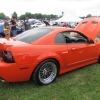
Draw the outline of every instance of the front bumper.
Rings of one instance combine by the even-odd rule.
[[[6,63],[0,60],[0,77],[1,81],[12,82],[29,81],[27,80],[29,80],[34,69],[36,65],[34,64],[28,64],[22,65],[18,65],[15,63]]]

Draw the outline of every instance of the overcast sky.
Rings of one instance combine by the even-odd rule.
[[[65,15],[70,15],[85,16],[88,14],[97,15],[97,16],[100,15],[100,0],[2,0],[0,4],[0,13],[2,12],[7,16],[11,17],[11,15],[15,10],[18,15],[19,16],[23,14],[25,14],[25,12],[29,12],[33,14],[35,13],[50,14],[54,14],[61,15],[62,10],[63,11]]]

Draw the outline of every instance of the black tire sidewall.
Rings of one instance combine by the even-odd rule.
[[[34,84],[43,85],[48,85],[43,83],[39,80],[39,71],[43,64],[45,64],[47,62],[52,62],[56,64],[57,68],[57,73],[54,79],[49,83],[48,84],[52,83],[56,78],[58,74],[58,66],[59,66],[57,62],[58,61],[56,61],[53,59],[49,59],[42,61],[35,69],[32,75],[32,80],[36,83]]]

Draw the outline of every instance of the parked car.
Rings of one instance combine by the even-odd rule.
[[[39,23],[42,22],[36,19],[29,19],[30,24],[33,25],[36,23]]]
[[[4,30],[3,31],[4,25],[4,23],[0,24],[0,37],[5,37]],[[23,30],[20,26],[16,26],[17,35],[18,34],[19,34],[23,32]],[[12,34],[11,35],[12,37]]]
[[[4,33],[4,29],[3,31],[4,24],[2,22],[0,25],[0,37],[4,37],[5,36]]]
[[[47,27],[35,28],[24,32],[13,39],[9,38],[10,39],[0,39],[0,77],[1,81],[12,82],[14,82],[27,81],[31,79],[37,84],[42,85],[46,85],[51,83],[56,79],[57,75],[65,73],[84,66],[98,62],[100,63],[100,42],[97,38],[97,41],[96,39],[100,33],[100,18],[96,17],[92,18],[89,18],[85,19],[79,23],[75,29],[68,28],[62,27]],[[70,35],[73,33],[75,35]]]
[[[34,23],[36,24],[30,26],[33,28],[40,27],[42,27],[46,26],[46,24],[41,22],[37,22],[39,23]]]

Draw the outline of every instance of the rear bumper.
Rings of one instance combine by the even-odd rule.
[[[17,63],[6,63],[0,60],[0,78],[2,82],[6,82],[4,81],[9,82],[13,82],[28,81],[29,80],[34,69],[36,65],[32,64],[20,65],[15,64]]]

